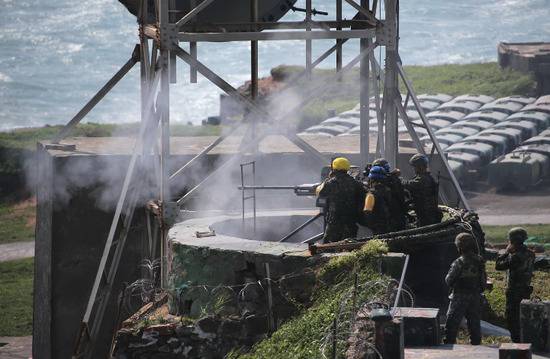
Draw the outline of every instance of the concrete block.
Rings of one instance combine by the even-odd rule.
[[[404,359],[404,338],[403,321],[397,318],[392,320],[379,322],[375,322],[375,342],[377,350],[378,350],[384,359]]]
[[[549,326],[550,310],[550,301],[540,301],[522,300],[520,307],[521,329],[521,336],[522,342],[532,343],[534,349],[538,351],[550,351],[550,330]]]
[[[396,308],[395,317],[402,319],[404,326],[404,342],[406,347],[421,346],[434,346],[439,345],[441,341],[439,317],[439,309],[435,308],[419,308],[400,307]]]
[[[505,343],[500,345],[499,352],[499,359],[531,359],[532,357],[531,348],[531,344],[525,343]]]

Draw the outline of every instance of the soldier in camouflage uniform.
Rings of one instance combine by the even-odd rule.
[[[468,233],[462,233],[457,236],[455,241],[460,257],[453,262],[449,271],[445,278],[446,283],[451,289],[450,301],[447,315],[445,344],[455,344],[458,328],[464,316],[466,318],[470,335],[470,341],[472,345],[479,345],[481,341],[480,319],[481,313],[481,295],[485,288],[487,279],[484,260],[476,253],[478,249],[474,237]]]
[[[386,178],[384,182],[391,194],[391,198],[388,204],[389,216],[390,219],[389,224],[389,230],[390,232],[402,230],[406,228],[406,224],[407,206],[405,200],[405,193],[403,185],[400,178],[400,171],[397,169],[392,170],[386,159],[381,158],[374,161],[372,165],[383,167],[387,174]]]
[[[403,181],[404,188],[410,193],[412,200],[412,206],[415,212],[417,219],[417,227],[438,223],[442,220],[442,213],[438,207],[438,184],[433,178],[428,170],[428,158],[422,154],[417,154],[412,156],[409,162],[414,168],[415,172],[415,176],[410,180]]]
[[[508,234],[509,245],[506,249],[505,253],[499,256],[496,261],[496,270],[507,270],[506,305],[506,319],[511,335],[512,341],[516,343],[520,342],[520,304],[523,299],[529,299],[532,292],[531,282],[533,275],[535,254],[524,245],[524,241],[528,238],[526,230],[520,227],[516,227],[511,229]]]
[[[346,159],[342,157],[334,159],[332,163],[332,172],[328,179],[323,182],[317,189],[318,195],[327,199],[327,211],[325,219],[326,224],[325,233],[323,239],[325,243],[339,241],[348,238],[352,238],[356,237],[358,229],[357,223],[360,219],[366,193],[363,185],[352,177],[347,173],[350,168],[350,162]]]
[[[391,215],[389,207],[391,202],[392,194],[386,183],[387,174],[383,167],[377,166],[372,166],[369,172],[368,179],[368,191],[363,209],[365,214],[365,220],[364,224],[375,234],[382,234],[391,231],[390,226]]]

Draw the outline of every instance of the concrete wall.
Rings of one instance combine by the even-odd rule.
[[[121,184],[129,159],[127,155],[105,155],[47,150],[39,144],[37,198],[38,202],[36,236],[33,357],[39,359],[62,359],[70,357],[112,219],[114,204],[120,192]],[[316,182],[320,179],[320,164],[303,153],[276,153],[257,158],[257,183],[288,185]],[[140,208],[136,214],[114,287],[104,326],[98,350],[104,353],[108,348],[114,317],[117,297],[123,282],[130,283],[140,278],[139,265],[141,261],[144,211]],[[210,183],[188,204],[189,208],[208,206],[217,210],[222,202],[231,208],[241,210],[240,193],[235,186],[241,183],[238,162],[228,172],[215,175]],[[224,163],[228,157],[214,154],[206,157],[203,165],[191,167],[189,172],[175,181],[174,186],[175,198],[201,181],[212,168]],[[258,208],[287,207],[315,208],[311,198],[298,198],[290,191],[286,193],[259,193]],[[399,155],[398,165],[406,177],[410,175],[410,169],[406,162],[411,155]],[[172,157],[172,168],[187,162],[193,155]],[[346,155],[352,162],[359,164],[359,155]],[[142,197],[140,203],[147,199],[156,197],[154,191]],[[230,191],[220,186],[230,181]],[[437,175],[437,163],[433,163],[434,175]],[[215,192],[214,188],[223,188],[222,192]],[[252,159],[246,156],[242,162]]]
[[[100,209],[97,204],[96,192],[101,189],[102,183],[88,181],[85,186],[79,186],[75,178],[70,179],[68,168],[86,165],[101,172],[104,163],[95,156],[53,156],[40,146],[38,151],[40,180],[37,190],[38,207],[37,211],[34,298],[33,357],[37,359],[62,359],[71,357],[82,318],[106,239],[112,217],[112,209],[106,208]],[[143,221],[143,211],[138,210],[134,218],[131,230],[109,304],[94,357],[104,357],[108,350],[117,306],[117,298],[123,282],[132,282],[140,277],[139,265],[141,260],[141,225]],[[111,157],[109,161],[123,169],[127,163],[127,157]]]

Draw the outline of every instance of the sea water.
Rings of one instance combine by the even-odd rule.
[[[75,1],[63,0],[0,0],[0,130],[19,127],[66,123],[128,59],[138,38],[135,18],[116,0]],[[402,0],[400,4],[401,12],[400,35],[400,53],[404,64],[417,64],[466,63],[496,60],[496,47],[499,41],[550,41],[550,0],[509,0],[491,1],[469,0]],[[199,123],[204,118],[218,113],[220,91],[199,74],[198,84],[189,84],[189,68],[182,61],[178,66],[178,83],[171,87],[171,121]],[[85,119],[94,122],[131,122],[139,119],[139,70],[137,65]],[[249,42],[229,44],[199,44],[199,59],[234,86],[239,86],[249,78]],[[280,64],[304,65],[305,43],[296,41],[259,42],[260,75],[267,76],[271,68]],[[329,17],[315,16],[315,20],[334,19],[334,0],[318,0],[313,2],[316,9],[329,11]],[[344,60],[349,60],[357,54],[358,45],[356,40],[347,42],[344,49]],[[329,41],[315,41],[314,56],[320,54],[334,43]],[[290,13],[285,16],[285,20],[303,20],[303,13]],[[345,5],[344,17],[351,18],[355,11]],[[335,66],[332,57],[325,60],[322,67]],[[297,6],[305,5],[299,0]]]

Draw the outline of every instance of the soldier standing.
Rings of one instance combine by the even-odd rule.
[[[326,223],[325,233],[323,239],[325,243],[339,241],[348,238],[352,238],[356,237],[358,229],[357,223],[361,216],[366,193],[363,185],[348,174],[350,167],[349,161],[346,158],[340,157],[333,160],[331,175],[317,189],[318,196],[327,198],[327,211],[325,219]]]
[[[438,204],[438,184],[433,178],[428,170],[428,157],[422,154],[415,154],[409,161],[410,165],[414,167],[415,175],[412,179],[403,181],[404,188],[410,193],[412,200],[412,205],[417,218],[417,227],[424,226],[441,222],[442,217],[442,213],[439,209]]]
[[[380,234],[390,232],[390,220],[391,216],[389,207],[392,195],[386,183],[387,174],[383,167],[377,166],[372,166],[369,172],[368,179],[368,192],[365,200],[365,204],[363,210],[365,214],[365,223],[368,228],[372,230],[373,234]]]
[[[531,285],[533,275],[535,254],[525,246],[524,243],[528,236],[526,230],[520,227],[514,227],[508,233],[509,244],[505,252],[496,259],[496,269],[502,271],[507,270],[506,303],[506,318],[512,341],[516,343],[520,342],[520,304],[523,299],[529,299],[533,289]]]
[[[400,171],[397,169],[392,170],[387,160],[383,158],[373,161],[373,166],[380,166],[386,171],[387,175],[385,181],[387,187],[391,194],[391,199],[388,205],[390,222],[389,220],[389,230],[390,232],[402,230],[406,228],[406,222],[407,208],[405,200],[405,193],[403,185],[400,178]]]
[[[458,328],[464,316],[466,318],[470,337],[470,341],[472,345],[479,345],[481,342],[480,318],[481,314],[481,295],[485,288],[487,279],[486,275],[485,264],[483,258],[476,254],[478,249],[475,240],[471,234],[467,233],[462,233],[456,236],[455,242],[460,256],[453,262],[448,273],[444,279],[451,290],[450,301],[447,315],[445,344],[455,344]]]

